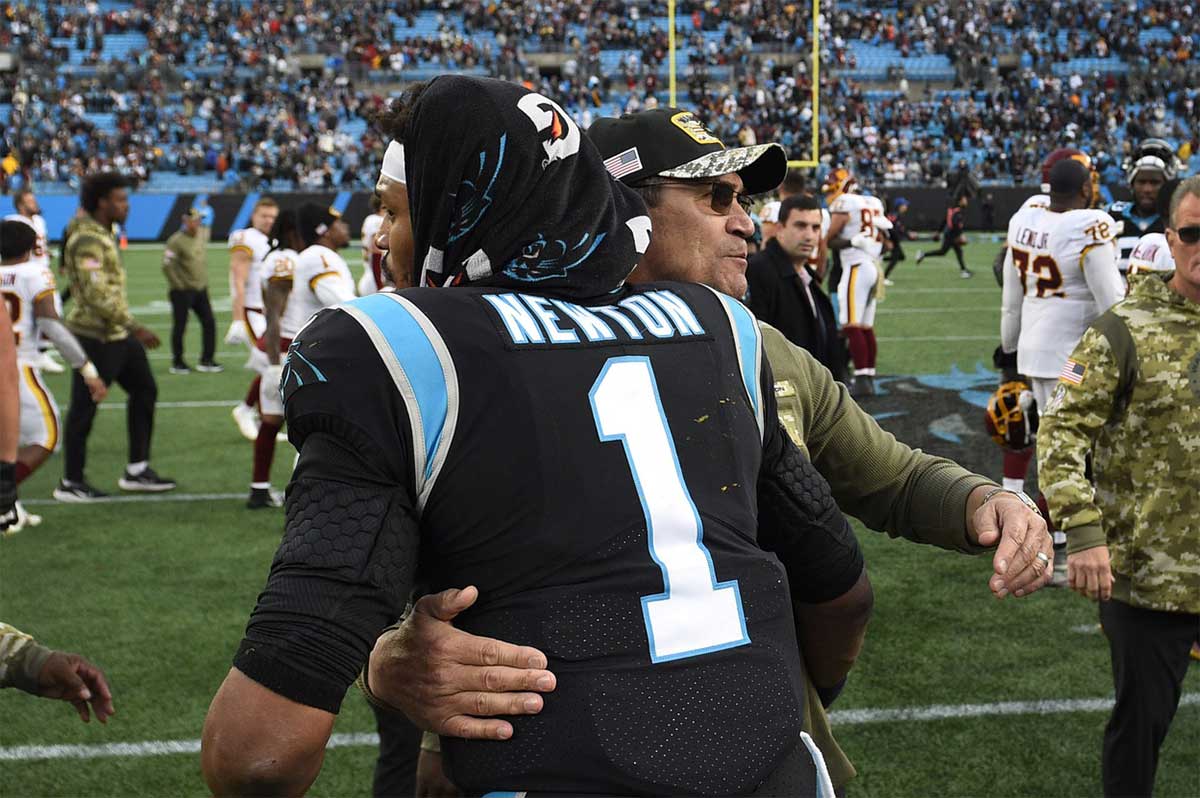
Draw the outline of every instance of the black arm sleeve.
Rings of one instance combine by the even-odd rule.
[[[418,557],[419,535],[408,476],[402,403],[390,401],[389,379],[370,342],[343,313],[316,319],[293,346],[308,354],[303,363],[317,367],[284,385],[285,406],[292,439],[301,452],[286,498],[286,530],[233,664],[253,680],[294,701],[336,713],[348,686],[353,682],[380,632],[401,615],[411,592]]]
[[[795,445],[780,427],[767,440],[758,485],[759,522],[758,535],[760,545],[778,556],[787,570],[793,600],[802,603],[820,603],[840,597],[855,585],[864,567],[863,555],[853,531],[834,500],[828,483],[811,462]]]

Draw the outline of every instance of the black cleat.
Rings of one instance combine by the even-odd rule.
[[[170,491],[176,487],[176,482],[170,478],[161,477],[152,469],[148,467],[135,477],[127,469],[117,483],[123,491],[138,492],[148,492],[153,493]]]
[[[69,503],[87,503],[101,500],[107,498],[108,494],[93,487],[85,481],[79,482],[73,482],[63,479],[54,490],[52,495],[57,501]]]
[[[252,488],[246,506],[249,509],[277,508],[283,506],[284,496],[282,492],[269,488]]]

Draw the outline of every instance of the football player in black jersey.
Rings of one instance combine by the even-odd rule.
[[[1122,225],[1121,233],[1117,239],[1119,249],[1118,268],[1123,275],[1127,272],[1131,253],[1141,237],[1151,233],[1166,233],[1166,216],[1160,213],[1158,198],[1163,185],[1179,177],[1181,163],[1171,145],[1162,139],[1152,138],[1140,143],[1125,164],[1127,177],[1134,201],[1118,201],[1111,204],[1108,210],[1113,219]]]
[[[506,82],[444,76],[417,90],[397,110],[395,136],[405,147],[415,263],[426,288],[368,296],[319,313],[295,338],[281,382],[290,436],[301,452],[287,499],[287,529],[241,646],[206,719],[201,762],[209,785],[217,794],[301,793],[315,780],[339,704],[382,628],[400,615],[419,572],[430,589],[475,583],[483,599],[459,620],[471,632],[528,641],[549,656],[558,677],[555,703],[535,717],[515,719],[511,742],[447,741],[447,762],[454,781],[470,792],[504,789],[536,793],[813,795],[831,788],[818,750],[799,728],[806,697],[791,602],[819,602],[848,591],[863,575],[861,551],[823,481],[781,428],[758,326],[744,306],[705,287],[676,283],[625,285],[624,280],[651,239],[642,199],[606,175],[595,148],[554,101]]]

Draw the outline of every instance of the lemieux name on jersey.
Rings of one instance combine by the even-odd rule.
[[[1049,241],[1049,232],[1022,227],[1018,232],[1016,238],[1019,245],[1033,249],[1046,249]]]
[[[584,306],[558,299],[517,293],[488,294],[481,297],[489,304],[501,323],[500,327],[514,346],[528,346],[606,344],[613,342],[650,342],[706,335],[695,313],[681,297],[669,290],[655,290],[633,295],[613,304]]]

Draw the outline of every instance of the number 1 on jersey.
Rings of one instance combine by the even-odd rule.
[[[703,528],[696,508],[688,491],[660,399],[649,358],[632,356],[609,358],[588,395],[601,441],[622,441],[646,520],[650,555],[661,568],[665,592],[640,597],[653,663],[691,657],[749,643],[737,580],[717,584],[711,557],[703,542]]]

